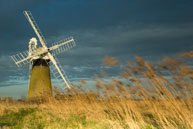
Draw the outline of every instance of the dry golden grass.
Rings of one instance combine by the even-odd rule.
[[[101,71],[101,75],[96,75],[96,90],[93,90],[93,87],[85,90],[85,87],[89,87],[89,83],[84,80],[80,80],[80,85],[73,85],[73,88],[62,92],[54,88],[55,98],[48,98],[45,100],[41,100],[34,102],[17,101],[9,102],[4,102],[0,104],[0,128],[58,128],[101,129],[111,128],[114,129],[179,129],[189,129],[193,128],[193,71],[190,66],[185,65],[184,58],[192,58],[191,53],[186,53],[175,59],[173,59],[166,57],[161,61],[157,63],[147,63],[141,57],[136,57],[137,63],[128,62],[123,71],[117,78],[109,78],[107,73],[105,71]],[[105,64],[111,66],[116,64],[120,61],[114,58],[106,57]],[[19,120],[15,120],[15,114]],[[18,112],[22,117],[17,116]],[[114,62],[109,63],[110,59]],[[108,81],[107,81],[103,78],[108,78]],[[16,124],[10,124],[11,122]],[[7,120],[8,118],[12,121]]]

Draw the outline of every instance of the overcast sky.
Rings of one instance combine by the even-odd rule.
[[[164,55],[172,56],[185,51],[189,51],[193,49],[193,0],[30,0],[0,0],[0,57],[0,87],[4,87],[22,85],[27,85],[28,75],[28,66],[24,66],[23,68],[17,68],[10,58],[10,56],[28,49],[28,45],[29,39],[36,36],[33,30],[23,14],[23,10],[30,10],[34,17],[49,45],[53,42],[63,39],[69,36],[73,36],[77,45],[77,47],[63,53],[58,57],[63,67],[70,79],[75,79],[92,77],[93,73],[98,72],[103,68],[101,66],[104,56],[113,56],[125,63],[127,61],[133,61],[135,56],[141,56],[148,60],[159,60]]]

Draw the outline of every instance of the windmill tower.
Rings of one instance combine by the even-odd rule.
[[[40,43],[41,43],[41,47],[37,47],[37,39],[33,37],[33,38],[30,39],[29,44],[29,50],[23,52],[15,55],[11,56],[12,59],[18,67],[20,67],[24,64],[25,64],[29,63],[31,69],[30,80],[28,90],[28,94],[27,99],[29,100],[37,97],[52,96],[52,91],[50,75],[50,69],[58,82],[59,80],[59,85],[63,87],[64,88],[70,88],[70,84],[64,71],[58,61],[55,57],[55,55],[59,54],[71,48],[76,46],[76,45],[72,36],[66,39],[53,43],[51,47],[47,47],[46,45],[47,43],[33,17],[30,11],[24,11],[24,14],[29,22],[38,38]]]

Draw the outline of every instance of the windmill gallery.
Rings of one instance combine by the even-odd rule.
[[[70,88],[70,84],[64,71],[58,61],[55,57],[55,55],[59,54],[71,48],[76,46],[76,45],[72,36],[64,40],[62,40],[58,42],[53,43],[51,48],[50,46],[49,49],[46,45],[46,41],[41,32],[30,11],[24,11],[24,14],[29,22],[38,38],[40,43],[41,43],[42,47],[37,48],[37,39],[33,37],[33,38],[30,39],[29,44],[29,50],[15,55],[11,56],[12,59],[18,67],[20,67],[24,64],[28,64],[28,62],[31,69],[30,79],[27,99],[29,100],[37,97],[46,96],[52,96],[52,91],[50,75],[50,70],[51,70],[56,79],[59,81],[59,86],[60,84],[63,88],[64,87]]]

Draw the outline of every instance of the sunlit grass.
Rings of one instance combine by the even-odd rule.
[[[157,63],[152,63],[145,62],[141,57],[136,57],[137,62],[128,62],[121,74],[116,77],[118,78],[110,78],[105,71],[101,71],[101,75],[96,75],[96,84],[95,88],[89,86],[89,83],[84,80],[80,80],[80,85],[73,85],[73,88],[62,92],[54,88],[55,98],[49,98],[37,100],[32,102],[20,101],[13,101],[9,100],[0,102],[0,128],[49,128],[51,129],[56,128],[60,129],[64,128],[95,129],[141,129],[189,129],[193,128],[193,69],[189,66],[186,65],[185,59],[192,59],[192,52],[189,53],[186,53],[175,59],[173,59],[166,57],[161,61]],[[121,62],[112,57],[105,57],[104,64],[112,67],[119,64]],[[86,86],[88,89],[84,90]]]

